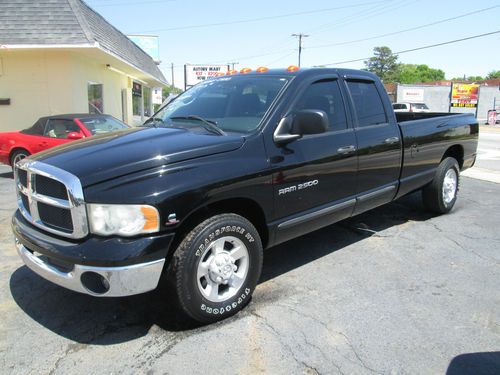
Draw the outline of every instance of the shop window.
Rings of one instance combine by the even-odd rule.
[[[133,115],[136,116],[141,116],[142,114],[142,85],[136,82],[133,82],[132,91],[132,99]]]
[[[152,96],[151,89],[147,87],[143,87],[143,91],[144,109],[144,116],[149,117],[151,117],[153,113],[151,113],[152,107]]]
[[[104,112],[103,103],[103,84],[89,83],[88,86],[88,99],[89,113],[94,114],[101,114]]]

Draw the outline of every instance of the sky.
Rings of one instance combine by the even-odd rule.
[[[152,0],[84,0],[94,9],[125,34],[159,35],[161,69],[168,81],[172,81],[171,63],[174,63],[174,85],[183,89],[183,64],[219,64],[236,63],[236,69],[247,67],[254,69],[258,67],[280,68],[298,64],[298,39],[291,34],[304,33],[301,67],[328,65],[334,67],[360,69],[364,68],[363,60],[373,55],[373,47],[388,46],[394,53],[493,32],[500,31],[500,1],[484,0],[469,1],[461,0],[410,0],[300,1],[290,0],[286,1],[254,0],[250,1]],[[455,77],[485,75],[492,70],[500,70],[500,33],[454,43],[400,54],[398,62],[410,64],[424,64],[444,71],[448,79]]]

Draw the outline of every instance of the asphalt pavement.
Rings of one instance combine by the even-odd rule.
[[[414,194],[395,202],[265,251],[262,279],[249,306],[236,316],[209,326],[199,326],[181,316],[173,304],[170,292],[164,288],[139,296],[123,298],[95,298],[69,291],[45,281],[24,266],[16,254],[10,229],[10,218],[16,207],[12,175],[7,168],[0,168],[0,374],[139,374],[450,374],[498,374],[500,370],[500,184],[464,177],[456,206],[449,215],[435,216],[423,210],[419,194]]]

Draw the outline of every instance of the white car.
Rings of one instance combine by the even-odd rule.
[[[393,103],[393,108],[395,112],[431,112],[427,105],[424,103],[417,103],[403,102],[399,102],[397,103]]]

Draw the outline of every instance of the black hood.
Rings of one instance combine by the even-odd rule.
[[[139,171],[185,160],[235,150],[242,146],[244,137],[230,135],[222,136],[203,133],[197,133],[183,129],[173,128],[133,128],[100,136],[96,136],[83,140],[69,143],[35,155],[31,158],[68,171],[78,177],[84,187],[121,176]]]

